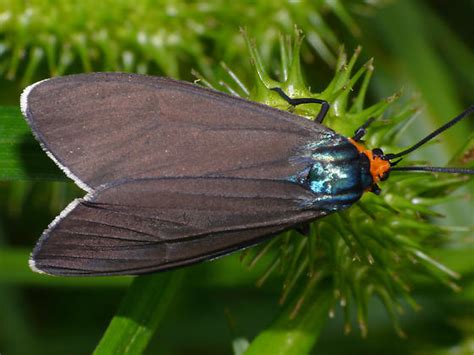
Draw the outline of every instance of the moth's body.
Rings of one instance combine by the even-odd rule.
[[[31,265],[35,270],[58,275],[91,275],[136,274],[162,270],[216,257],[258,242],[267,237],[351,206],[374,184],[370,169],[370,161],[353,142],[322,125],[289,113],[182,82],[161,78],[115,73],[102,73],[56,78],[30,86],[22,96],[22,110],[43,148],[66,173],[88,193],[83,199],[76,200],[57,217],[43,234],[32,255]]]
[[[362,194],[373,184],[373,180],[370,170],[370,163],[366,156],[358,151],[352,142],[346,138],[333,132],[327,138],[309,144],[301,150],[297,160],[303,160],[307,159],[307,167],[289,180],[300,184],[311,190],[314,194],[314,198],[312,202],[308,207],[324,211],[331,212],[340,210],[349,207],[361,198]]]

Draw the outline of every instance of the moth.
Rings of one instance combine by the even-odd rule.
[[[64,276],[133,275],[165,270],[215,258],[254,244],[288,229],[304,226],[312,221],[351,206],[367,191],[379,192],[378,182],[387,178],[392,170],[418,170],[472,174],[474,170],[451,168],[421,167],[397,167],[395,159],[411,152],[472,112],[473,106],[407,150],[396,154],[385,154],[379,149],[367,149],[360,141],[372,119],[356,131],[353,137],[347,138],[321,124],[330,106],[326,101],[310,98],[291,99],[280,89],[274,88],[289,104],[319,103],[322,109],[314,121],[280,110],[191,84],[166,78],[120,73],[95,73],[66,76],[41,81],[26,88],[21,97],[21,109],[36,138],[50,158],[87,194],[69,204],[52,222],[41,236],[31,256],[30,265],[34,271]]]

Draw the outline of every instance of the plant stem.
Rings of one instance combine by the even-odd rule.
[[[94,352],[94,355],[111,354],[140,354],[145,350],[170,304],[181,282],[183,275],[183,270],[136,277],[129,289],[117,313],[112,320]]]
[[[259,355],[270,354],[274,355],[299,354],[308,354],[315,344],[327,320],[332,297],[331,292],[329,288],[318,288],[318,293],[311,296],[301,307],[296,317],[292,320],[290,316],[294,308],[294,304],[288,304],[273,323],[255,338],[245,353],[245,355]]]

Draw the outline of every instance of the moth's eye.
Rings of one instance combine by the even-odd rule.
[[[389,171],[387,171],[383,173],[380,177],[380,181],[384,181],[388,179],[390,174]]]
[[[382,150],[383,149],[377,148],[376,148],[372,150],[373,156],[383,156],[384,154]]]

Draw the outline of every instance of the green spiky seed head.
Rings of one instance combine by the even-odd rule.
[[[267,270],[256,283],[261,286],[272,274],[279,273],[283,278],[280,303],[292,303],[287,312],[290,319],[296,317],[302,306],[315,300],[318,292],[330,290],[332,295],[330,316],[339,304],[346,318],[345,332],[351,331],[351,312],[357,313],[358,325],[363,336],[367,334],[368,303],[373,296],[377,296],[384,304],[398,334],[404,336],[397,317],[406,303],[415,310],[419,308],[410,293],[416,274],[442,283],[456,291],[460,288],[455,283],[459,275],[429,256],[431,248],[441,242],[441,236],[446,237],[451,228],[431,223],[431,218],[441,216],[431,208],[449,199],[449,192],[465,183],[468,179],[463,176],[447,176],[415,173],[408,176],[401,174],[393,174],[388,181],[382,183],[382,193],[379,197],[369,193],[349,209],[313,222],[309,236],[305,237],[296,232],[289,232],[245,253],[244,264],[251,269],[258,262],[267,262]],[[324,90],[314,94],[305,83],[300,66],[300,49],[304,39],[301,32],[296,29],[293,43],[284,39],[280,40],[281,67],[279,80],[272,79],[264,68],[255,43],[243,31],[255,71],[251,90],[228,68],[224,66],[232,81],[219,83],[230,92],[284,110],[290,110],[309,119],[315,119],[321,105],[311,104],[292,107],[271,88],[279,87],[291,98],[316,98],[326,100],[332,105],[324,124],[344,135],[351,136],[360,125],[373,116],[377,120],[371,125],[365,144],[370,148],[380,147],[385,151],[397,151],[401,149],[397,144],[400,133],[411,123],[411,118],[417,111],[410,102],[392,107],[399,97],[398,93],[369,106],[364,103],[374,67],[372,58],[358,68],[357,62],[362,49],[358,47],[349,59],[344,49],[340,49],[334,76]],[[468,146],[458,157],[469,155]]]

